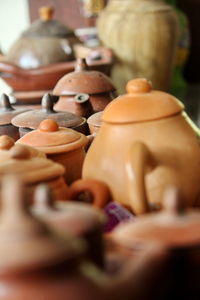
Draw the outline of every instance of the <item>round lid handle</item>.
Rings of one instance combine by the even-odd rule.
[[[79,72],[88,70],[89,68],[85,58],[77,58],[76,62],[75,71],[75,72]]]
[[[2,135],[1,137],[0,135],[0,150],[8,150],[14,146],[15,144],[15,143],[14,139],[6,135]]]
[[[173,186],[171,186],[167,188],[164,193],[163,202],[164,212],[174,216],[179,216],[184,215],[184,214],[186,210],[186,204],[182,196],[180,191],[177,187]]]
[[[43,97],[41,102],[42,110],[46,112],[53,113],[55,113],[54,108],[53,110],[54,102],[53,97],[48,93],[46,93]]]
[[[40,18],[42,21],[47,21],[52,19],[53,17],[54,11],[53,7],[45,6],[43,6],[39,8],[39,12]]]
[[[38,128],[40,131],[47,132],[54,132],[59,130],[59,127],[56,121],[52,119],[45,119],[47,120],[43,120],[40,124]]]
[[[37,186],[37,187],[34,194],[34,210],[39,211],[37,212],[42,213],[50,210],[54,210],[54,199],[52,191],[48,185],[46,184],[41,184]]]
[[[3,93],[1,96],[0,101],[1,106],[3,110],[8,111],[13,111],[14,109],[11,104],[9,98],[6,94]]]
[[[25,145],[21,144],[17,144],[13,146],[10,150],[10,154],[11,158],[16,159],[25,159],[25,160],[30,158],[31,156],[31,152],[29,150]]]
[[[126,88],[126,89],[129,95],[130,94],[148,93],[152,91],[152,86],[151,82],[146,79],[142,78],[137,78],[139,79],[134,79],[128,82]]]

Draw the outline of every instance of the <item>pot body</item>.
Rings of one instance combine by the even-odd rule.
[[[185,114],[178,114],[178,115],[149,122],[144,122],[132,124],[115,124],[103,123],[99,131],[86,156],[83,168],[83,178],[94,178],[103,181],[110,187],[114,200],[130,208],[136,213],[141,213],[137,206],[138,202],[144,193],[150,204],[160,207],[163,191],[170,185],[175,185],[180,188],[185,198],[190,206],[197,204],[198,198],[200,194],[200,189],[199,185],[200,173],[199,167],[200,163],[200,150],[198,133],[193,129]],[[136,146],[138,141],[145,145],[145,149]]]
[[[173,68],[179,29],[178,20],[175,10],[171,7],[167,5],[161,0],[127,0],[123,1],[115,0],[111,0],[105,9],[100,15],[97,24],[99,38],[105,46],[111,48],[115,54],[116,58],[111,74],[114,83],[118,90],[119,94],[123,93],[128,80],[139,77],[146,78],[151,81],[155,89],[162,90],[168,90]]]

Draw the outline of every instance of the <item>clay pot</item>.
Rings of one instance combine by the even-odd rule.
[[[72,30],[67,28],[66,26],[55,20],[53,20],[53,14],[54,10],[50,7],[41,7],[39,11],[40,15],[40,20],[37,20],[31,24],[30,28],[23,32],[21,36],[11,47],[6,55],[6,59],[11,62],[22,68],[27,69],[36,68],[47,65],[52,63],[68,61],[74,59],[74,55],[72,47],[74,43],[80,41],[75,36]]]
[[[7,135],[11,137],[16,141],[19,137],[19,132],[17,127],[13,126],[11,122],[12,118],[13,118],[19,114],[20,114],[28,110],[29,109],[14,109],[11,104],[9,98],[6,94],[2,94],[1,98],[0,99],[0,135]]]
[[[103,112],[99,111],[101,112],[98,112],[90,116],[87,120],[87,122],[89,126],[90,133],[93,134],[98,132],[101,126],[102,120],[101,120]]]
[[[49,94],[45,94],[42,99],[41,105],[41,109],[37,110],[32,110],[28,112],[21,114],[18,116],[12,119],[12,124],[17,127],[19,127],[20,138],[21,137],[25,134],[33,130],[33,129],[37,129],[39,125],[43,120],[47,119],[51,119],[55,120],[58,124],[58,125],[62,127],[71,128],[85,134],[89,133],[88,132],[88,127],[86,123],[86,119],[82,117],[79,117],[71,113],[67,112],[57,112],[53,109],[54,101],[53,97]]]
[[[88,141],[86,136],[74,130],[67,128],[59,127],[55,120],[48,119],[41,122],[38,129],[28,133],[18,140],[17,143],[30,145],[43,152],[46,153],[47,157],[58,163],[62,164],[65,168],[66,172],[65,177],[66,182],[69,184],[75,180],[81,178],[82,167],[85,154],[85,150],[84,148]]]
[[[199,131],[185,113],[183,104],[174,97],[166,93],[152,90],[151,84],[146,79],[136,79],[128,83],[127,88],[127,94],[119,97],[110,103],[103,113],[102,120],[102,125],[94,141],[88,151],[84,162],[83,171],[83,178],[92,178],[100,180],[106,183],[111,190],[114,201],[118,202],[126,206],[136,214],[141,214],[155,209],[159,209],[162,205],[162,194],[166,187],[173,184],[178,186],[181,190],[189,206],[200,205],[198,201],[200,194],[200,188],[199,184],[200,176],[200,171],[199,167],[200,161]]]
[[[0,300],[20,300],[24,299],[29,300],[35,299],[64,300],[67,298],[71,300],[92,300],[96,299],[115,300],[120,300],[124,297],[128,300],[135,299],[136,295],[141,299],[148,299],[151,290],[155,283],[162,268],[163,262],[163,253],[159,250],[148,252],[136,263],[134,269],[131,265],[131,271],[125,273],[116,279],[111,279],[99,270],[90,262],[85,260],[85,253],[86,245],[80,238],[67,236],[63,237],[54,234],[45,226],[30,214],[27,210],[25,203],[27,202],[24,196],[21,183],[15,178],[11,176],[3,180],[0,231],[0,251],[1,255],[0,272],[0,282],[3,293],[0,293]],[[141,288],[147,279],[149,287],[145,289]]]
[[[146,247],[150,243],[155,243],[165,245],[171,256],[167,270],[164,276],[165,278],[160,278],[159,285],[166,289],[164,299],[169,299],[174,294],[178,293],[180,298],[187,299],[195,299],[200,291],[200,223],[200,211],[196,210],[186,209],[186,203],[184,197],[176,187],[169,187],[164,194],[163,204],[164,208],[160,213],[153,213],[135,219],[134,222],[129,221],[125,224],[118,225],[111,234],[112,239],[115,243],[133,253],[137,257],[142,249]],[[164,284],[167,282],[167,286]]]
[[[109,77],[100,72],[96,71],[89,71],[85,59],[77,59],[77,65],[74,72],[67,74],[59,80],[54,88],[53,93],[55,96],[59,96],[59,101],[54,105],[55,110],[69,111],[76,114],[76,104],[74,96],[81,93],[88,94],[90,99],[93,110],[91,113],[95,112],[102,111],[110,101],[112,101],[115,96],[115,88],[112,83]]]
[[[89,246],[87,251],[89,259],[102,268],[104,265],[104,251],[102,235],[103,231],[103,227],[105,223],[105,215],[99,210],[87,203],[65,202],[55,202],[52,194],[47,185],[41,185],[36,189],[34,205],[32,210],[35,215],[52,227],[60,233],[73,235],[84,238]],[[106,201],[109,200],[109,193],[106,191],[104,195],[100,196]],[[95,193],[102,194],[102,192],[99,187],[97,187]],[[95,184],[91,181],[91,188]],[[72,188],[74,192],[74,188],[72,187]]]

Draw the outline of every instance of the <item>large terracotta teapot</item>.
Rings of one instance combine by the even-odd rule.
[[[164,92],[152,90],[151,84],[146,79],[137,79],[129,82],[127,86],[127,94],[119,97],[109,104],[104,111],[102,118],[103,122],[98,134],[88,152],[83,167],[83,178],[95,178],[103,181],[110,187],[114,200],[130,208],[135,214],[142,214],[153,209],[159,209],[161,205],[162,194],[166,186],[174,184],[180,188],[189,206],[198,205],[198,200],[200,193],[200,156],[199,131],[185,113],[183,104],[174,97]]]

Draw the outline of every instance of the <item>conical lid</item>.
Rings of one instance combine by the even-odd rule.
[[[12,124],[18,127],[20,127],[34,129],[38,128],[39,124],[45,119],[51,119],[55,120],[58,124],[59,126],[64,127],[70,128],[71,127],[75,127],[79,125],[83,122],[83,118],[79,117],[72,113],[68,112],[56,111],[53,109],[54,101],[53,97],[49,94],[45,94],[42,99],[41,106],[43,107],[39,110],[32,110],[21,114],[12,119]]]
[[[14,139],[6,135],[1,135],[0,138],[0,161],[5,161],[10,159],[10,154],[9,150],[15,145],[15,143]],[[46,156],[44,152],[37,150],[37,149],[27,145],[25,146],[28,150],[31,158],[36,157],[41,157],[45,158]]]
[[[0,125],[2,125],[11,124],[11,120],[17,115],[29,110],[30,109],[14,109],[11,104],[9,98],[6,94],[2,94],[0,100]]]
[[[60,79],[57,83],[55,87],[54,86],[53,94],[57,96],[66,95],[75,95],[79,93],[90,94],[88,95],[94,94],[110,92],[115,90],[116,89],[113,84],[110,78],[101,72],[97,71],[92,71],[88,70],[88,67],[86,63],[85,59],[78,58],[77,63],[75,71],[67,74]]]
[[[0,227],[0,254],[1,258],[0,263],[0,274],[9,273],[14,273],[23,270],[31,270],[37,268],[44,267],[69,260],[71,258],[75,257],[83,251],[84,245],[79,239],[71,238],[61,239],[51,233],[46,226],[33,217],[28,211],[25,205],[26,201],[23,194],[23,186],[19,179],[13,176],[8,176],[2,180],[2,187]]]
[[[30,145],[46,153],[46,154],[57,153],[65,152],[74,150],[80,147],[85,146],[88,140],[86,136],[74,130],[68,128],[58,127],[58,125],[53,119],[48,119],[41,122],[37,130],[33,130],[32,132],[28,133],[18,140],[17,143]]]
[[[34,38],[47,37],[53,37],[66,38],[74,35],[73,30],[67,27],[63,24],[56,20],[53,20],[54,9],[52,7],[48,7],[44,6],[39,9],[39,11],[40,19],[33,22],[31,25],[27,30],[22,33],[22,37]]]
[[[168,247],[184,247],[191,246],[200,245],[200,210],[194,210],[186,209],[184,201],[177,189],[171,186],[165,193],[163,204],[164,208],[162,212],[145,215],[139,218],[135,219],[133,223],[129,222],[126,224],[119,226],[113,231],[113,235],[114,239],[124,245],[132,247],[136,245],[154,241],[155,242],[163,243]]]
[[[175,115],[179,113],[184,110],[184,105],[177,99],[171,95],[164,92],[152,90],[151,83],[144,79],[136,79],[128,82],[127,87],[127,94],[120,96],[111,102],[105,109],[103,114],[102,119],[105,122],[122,124],[127,123],[133,123],[150,121],[168,117]]]
[[[32,184],[44,181],[48,181],[61,176],[65,174],[65,168],[61,165],[43,157],[31,157],[31,153],[30,148],[25,145],[16,144],[7,152],[6,159],[0,160],[0,180],[4,176],[9,174],[13,174],[19,177],[27,184]]]

